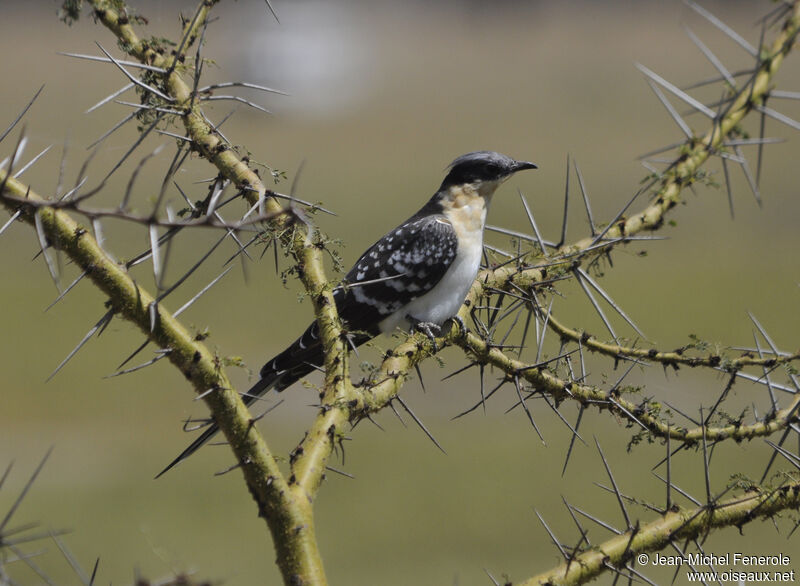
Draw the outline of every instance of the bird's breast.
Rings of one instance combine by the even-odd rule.
[[[481,246],[483,233],[487,212],[487,198],[481,195],[477,190],[459,187],[450,189],[449,197],[442,201],[443,214],[452,225],[458,238],[459,246],[465,246],[474,245]]]

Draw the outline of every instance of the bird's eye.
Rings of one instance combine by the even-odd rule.
[[[492,178],[501,175],[501,168],[497,165],[491,164],[486,166],[486,173],[488,177]]]

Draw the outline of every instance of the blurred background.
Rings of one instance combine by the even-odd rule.
[[[636,156],[683,138],[633,63],[642,63],[680,87],[717,74],[681,29],[689,25],[732,71],[751,66],[753,58],[681,2],[459,2],[273,1],[280,25],[259,0],[220,3],[206,37],[206,82],[243,80],[279,88],[291,96],[240,92],[273,112],[269,116],[241,104],[222,130],[234,144],[246,146],[253,159],[287,175],[278,188],[286,192],[304,162],[295,195],[335,210],[338,216],[316,216],[324,231],[343,240],[341,253],[348,268],[364,248],[415,210],[434,192],[450,160],[473,149],[492,149],[539,164],[539,170],[516,177],[502,189],[491,208],[490,223],[530,232],[516,190],[526,193],[546,238],[559,239],[567,153],[578,160],[598,223],[612,219],[647,175]],[[179,373],[165,362],[131,375],[106,379],[144,337],[132,326],[117,319],[48,383],[44,380],[105,311],[102,296],[85,281],[53,308],[43,312],[58,294],[38,253],[35,231],[18,223],[0,237],[3,390],[0,405],[0,468],[16,463],[0,494],[0,511],[6,511],[47,449],[54,445],[52,456],[14,518],[17,523],[37,521],[50,530],[71,529],[64,542],[87,569],[100,557],[100,583],[128,584],[136,571],[152,578],[185,570],[226,585],[279,584],[272,544],[237,471],[214,477],[233,462],[225,447],[209,447],[158,481],[152,478],[191,438],[180,430],[183,419],[206,414]],[[557,564],[560,558],[533,512],[536,508],[567,544],[579,541],[561,497],[613,524],[623,524],[614,498],[591,483],[608,483],[591,437],[599,438],[623,492],[662,504],[664,488],[648,471],[664,454],[659,444],[626,448],[631,433],[607,415],[587,411],[580,431],[590,448],[578,442],[566,473],[560,475],[571,434],[542,402],[532,407],[547,444],[539,440],[521,410],[504,413],[516,400],[513,388],[503,389],[481,412],[450,420],[481,398],[474,370],[439,383],[465,360],[453,350],[423,368],[427,393],[413,380],[402,394],[448,452],[443,456],[407,417],[407,429],[389,411],[353,430],[344,461],[330,462],[356,479],[330,473],[317,502],[317,535],[331,584],[489,584],[484,570],[519,581]],[[800,267],[798,261],[797,133],[768,119],[765,135],[789,138],[787,143],[765,146],[759,208],[737,166],[731,165],[735,217],[731,219],[724,187],[689,190],[661,234],[670,240],[632,243],[618,252],[602,283],[657,347],[668,350],[688,342],[689,334],[726,345],[753,346],[751,310],[785,351],[797,348]],[[86,17],[69,27],[56,19],[57,3],[2,2],[0,127],[6,127],[44,82],[44,91],[27,116],[27,159],[51,143],[56,146],[22,179],[43,195],[54,195],[65,147],[64,182],[71,187],[91,143],[130,111],[113,103],[85,115],[84,111],[127,82],[114,66],[62,57],[57,52],[99,54],[95,40],[121,58],[112,34]],[[293,278],[282,284],[269,251],[260,261],[233,270],[182,317],[185,324],[210,333],[207,344],[221,356],[241,356],[252,372],[296,336],[313,316]],[[653,366],[630,381],[647,384],[645,394],[692,411],[712,405],[727,379],[683,371],[677,376]],[[315,391],[298,384],[260,425],[269,443],[282,455],[296,445],[314,415]],[[169,146],[144,169],[134,188],[136,209],[147,212],[172,156],[172,138],[152,136],[119,172],[96,203],[117,204],[137,161],[161,143]],[[713,535],[706,552],[789,553],[798,547],[767,522],[746,526],[743,540],[733,528]],[[758,477],[771,450],[761,442],[718,446],[711,465],[714,488],[721,491],[734,471]],[[709,2],[702,4],[756,45],[760,31],[757,19],[773,7],[771,2]],[[143,34],[178,39],[179,11],[191,18],[195,2],[131,2],[151,24]],[[602,324],[578,289],[565,287],[553,310],[567,324],[603,334]],[[108,248],[122,260],[149,246],[146,229],[111,221],[104,223]],[[98,181],[126,151],[137,133],[130,124],[111,136],[90,167],[90,185]],[[216,275],[235,249],[229,242],[166,303],[174,310]],[[176,245],[167,274],[174,280],[218,235],[199,232]],[[702,461],[692,452],[674,461],[677,484],[703,496]],[[176,179],[195,200],[204,197],[212,167],[194,159]],[[51,542],[41,543],[50,553],[37,562],[60,584],[79,583]],[[767,410],[765,389],[737,383],[735,405]],[[800,56],[792,54],[776,79],[781,90],[800,90]],[[571,205],[568,239],[576,240],[589,232],[578,198]],[[218,122],[238,104],[219,101],[208,106],[208,116]],[[617,379],[606,362],[595,361],[590,382]],[[248,370],[231,368],[229,373],[242,389],[249,383]],[[771,106],[800,119],[797,104],[771,102]],[[152,292],[152,270],[145,265],[135,275]],[[644,571],[658,583],[670,581],[673,571]],[[19,584],[41,583],[32,573],[18,569]],[[63,286],[77,276],[74,268],[62,262]],[[702,134],[707,121],[695,115],[686,120]],[[589,534],[595,544],[609,535],[595,525]],[[12,150],[17,131],[0,146],[4,158]],[[710,101],[722,91],[717,85],[700,96]],[[167,195],[175,210],[182,207],[177,191]],[[578,410],[568,405],[562,411],[573,423]],[[492,242],[508,247],[508,238],[492,236]],[[154,357],[149,347],[133,363]],[[722,184],[720,166],[708,167]]]

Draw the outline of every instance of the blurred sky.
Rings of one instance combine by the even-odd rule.
[[[514,178],[495,199],[490,223],[530,231],[516,191],[524,191],[547,238],[558,239],[568,153],[579,162],[597,221],[612,219],[647,174],[635,156],[683,137],[633,65],[638,61],[681,87],[716,74],[681,28],[688,25],[733,71],[750,66],[753,58],[680,2],[284,2],[272,0],[282,22],[276,23],[261,0],[219,4],[207,33],[207,82],[245,80],[286,90],[290,96],[240,92],[273,112],[268,116],[242,105],[222,130],[234,144],[244,145],[254,160],[287,173],[284,192],[303,163],[296,194],[337,211],[337,217],[318,216],[321,227],[343,241],[342,255],[348,267],[365,247],[417,209],[437,188],[444,168],[456,155],[489,148],[538,163],[540,170]],[[0,496],[3,512],[48,446],[56,446],[52,457],[15,519],[75,530],[66,540],[86,567],[100,555],[102,580],[125,584],[138,566],[149,577],[194,567],[200,576],[232,584],[278,583],[272,546],[237,472],[216,479],[211,473],[231,464],[225,448],[209,448],[156,483],[151,478],[188,441],[180,421],[204,413],[179,374],[166,364],[126,377],[104,379],[143,339],[135,329],[117,319],[48,384],[42,382],[104,311],[102,296],[85,282],[48,313],[41,312],[57,296],[29,227],[17,224],[1,237],[4,389],[0,417],[0,467],[17,460],[8,488]],[[437,380],[464,363],[456,352],[447,352],[447,368],[426,365],[426,394],[412,381],[404,394],[448,450],[443,457],[412,424],[407,430],[390,414],[377,418],[385,433],[366,423],[354,430],[342,468],[357,475],[355,481],[333,475],[322,489],[316,526],[332,584],[487,584],[482,568],[522,580],[559,561],[531,509],[538,508],[555,530],[572,536],[560,494],[617,523],[616,504],[588,481],[606,482],[596,451],[580,445],[565,477],[558,476],[571,435],[541,402],[534,407],[548,445],[543,445],[519,410],[503,414],[514,401],[512,390],[488,405],[488,414],[449,420],[479,398],[477,377],[468,372],[441,385]],[[673,213],[667,241],[631,245],[617,253],[601,282],[659,348],[686,344],[689,334],[731,345],[752,345],[751,310],[782,348],[797,348],[798,260],[797,133],[768,119],[765,134],[789,139],[765,148],[759,208],[738,168],[731,164],[735,217],[730,217],[724,188],[697,187]],[[73,182],[90,143],[130,110],[114,103],[88,115],[82,112],[126,82],[113,66],[69,59],[57,52],[100,54],[95,41],[121,56],[110,33],[87,17],[69,28],[56,20],[56,2],[5,2],[0,40],[2,91],[0,127],[5,127],[44,82],[44,92],[27,117],[28,157],[53,143],[55,147],[23,179],[42,195],[54,194],[64,143],[68,144],[64,176]],[[301,331],[312,315],[292,278],[285,286],[276,278],[270,251],[263,260],[235,270],[185,315],[185,324],[210,331],[209,346],[223,356],[242,356],[252,371]],[[647,471],[663,451],[659,445],[624,452],[630,434],[606,415],[586,414],[584,438],[599,437],[623,488],[658,501],[663,490]],[[681,371],[680,379],[653,369],[633,380],[648,383],[646,394],[689,408],[712,404],[725,380]],[[137,161],[161,143],[170,146],[150,163],[133,190],[136,209],[148,211],[172,152],[170,138],[150,138],[99,198],[108,205],[118,202]],[[281,454],[294,447],[313,414],[314,393],[299,386],[261,426]],[[714,478],[720,489],[735,469],[756,475],[766,451],[757,443],[716,450]],[[715,554],[735,546],[752,553],[786,551],[789,546],[765,524],[749,528],[745,546],[732,530],[710,541]],[[151,24],[146,34],[177,38],[177,12],[192,15],[193,1],[133,3]],[[773,3],[703,3],[756,45],[758,19]],[[565,287],[553,310],[568,324],[600,333],[603,326],[577,288]],[[105,226],[109,249],[122,259],[147,246],[146,230],[109,221]],[[114,134],[90,167],[90,184],[104,175],[137,136],[132,126]],[[166,305],[174,310],[213,277],[234,249],[229,244]],[[215,235],[201,234],[177,244],[169,273],[173,279],[209,245]],[[176,179],[197,200],[213,170],[193,159]],[[800,57],[792,55],[776,79],[780,89],[800,91]],[[687,456],[677,471],[685,488],[703,492],[697,460]],[[578,199],[572,199],[568,237],[576,240],[588,231]],[[42,563],[62,583],[78,582],[54,555]],[[736,404],[763,403],[765,392],[741,385]],[[236,105],[216,101],[206,112],[218,122]],[[770,105],[800,120],[800,107],[775,100]],[[142,267],[135,277],[152,291],[152,268]],[[694,114],[686,120],[700,133],[708,121]],[[722,90],[717,86],[695,94],[711,102]],[[248,384],[245,370],[230,373],[239,386]],[[63,263],[64,283],[75,277],[75,268]],[[178,192],[168,193],[169,204],[180,208]],[[17,133],[0,146],[7,157]],[[607,364],[596,362],[597,381]],[[721,183],[721,166],[709,166]],[[20,583],[38,583],[24,573]]]

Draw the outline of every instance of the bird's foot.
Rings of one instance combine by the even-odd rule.
[[[439,348],[435,337],[442,334],[442,326],[432,322],[423,322],[407,314],[406,318],[411,325],[411,330],[421,332],[425,334],[431,342],[433,346],[434,352],[438,352]]]
[[[445,323],[451,322],[456,326],[458,330],[457,335],[460,337],[466,336],[468,332],[467,326],[462,318],[458,315],[455,315],[447,319]]]

